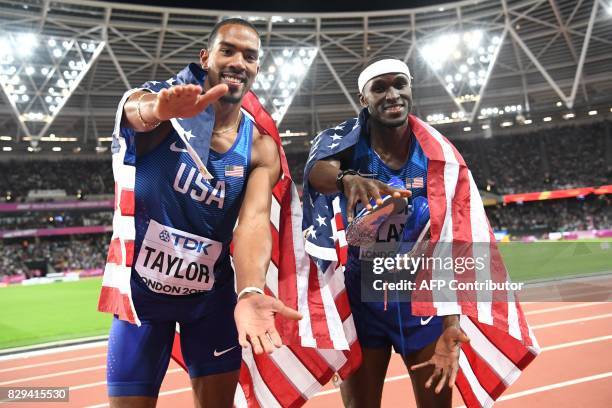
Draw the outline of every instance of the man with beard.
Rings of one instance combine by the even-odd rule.
[[[427,196],[428,159],[414,133],[409,117],[412,104],[411,77],[406,63],[391,57],[369,63],[359,76],[358,85],[363,109],[354,124],[350,121],[322,133],[316,141],[305,173],[308,183],[304,191],[306,206],[316,207],[317,194],[339,194],[345,205],[345,216],[350,223],[354,217],[356,203],[372,210],[372,203],[383,204],[383,196],[410,197],[411,205],[398,214],[390,216],[378,231],[377,243],[383,245],[400,241],[402,236],[418,236],[428,219]],[[380,407],[385,376],[393,347],[411,371],[410,376],[419,407],[450,407],[452,390],[458,370],[459,345],[469,340],[459,327],[459,315],[421,317],[413,316],[410,302],[386,301],[371,302],[361,298],[361,276],[372,271],[363,270],[359,247],[350,246],[345,271],[345,282],[358,339],[362,347],[363,359],[361,367],[341,385],[343,401],[347,407]],[[340,151],[317,154],[317,148],[330,144],[323,136],[332,134],[330,148],[336,147]],[[305,207],[305,229],[311,223]],[[410,191],[406,189],[404,183],[410,187]]]
[[[126,94],[119,107],[113,151],[126,151],[121,160],[113,163],[116,180],[135,175],[133,210],[121,205],[124,195],[120,194],[114,220],[115,235],[126,227],[122,219],[134,216],[134,236],[131,247],[121,240],[126,250],[109,251],[109,258],[130,258],[125,264],[131,274],[129,287],[135,318],[139,325],[122,320],[103,289],[99,310],[115,313],[110,333],[107,366],[108,393],[111,407],[154,407],[170,359],[176,324],[180,326],[181,349],[191,379],[196,406],[232,407],[241,361],[241,347],[252,347],[255,353],[270,352],[283,344],[273,322],[276,313],[290,319],[300,319],[300,314],[262,292],[273,245],[270,229],[271,190],[281,175],[279,152],[272,138],[259,133],[252,118],[239,106],[259,70],[260,39],[255,27],[243,19],[228,19],[218,23],[211,32],[207,48],[200,51],[200,64],[191,64],[166,82],[152,81]],[[233,268],[230,259],[230,241],[233,245]],[[113,278],[105,272],[104,285]],[[128,160],[133,167],[124,166]]]

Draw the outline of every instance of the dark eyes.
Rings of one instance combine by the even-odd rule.
[[[221,48],[220,51],[222,55],[226,56],[230,56],[232,55],[234,51],[232,49],[226,48]],[[247,54],[249,55],[246,55],[245,59],[250,62],[256,62],[258,59],[257,55],[251,54]]]
[[[383,86],[376,86],[376,85],[371,88],[372,92],[378,93],[382,93],[386,92],[387,88]],[[401,82],[397,82],[392,85],[395,89],[401,90],[405,88],[408,84],[403,81],[399,81]]]

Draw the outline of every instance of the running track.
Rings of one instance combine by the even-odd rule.
[[[552,302],[524,304],[525,312],[543,350],[542,354],[529,366],[518,381],[503,395],[496,406],[503,407],[612,407],[612,302]],[[90,345],[31,353],[27,356],[21,355],[0,357],[0,386],[70,386],[70,403],[12,404],[18,407],[32,406],[93,407],[106,407],[105,368],[106,344],[99,343]],[[394,355],[389,368],[383,398],[383,407],[411,407],[415,405],[408,376],[401,360]],[[192,406],[188,376],[172,361],[162,387],[158,407],[175,407]],[[341,399],[338,390],[329,384],[305,407],[341,407]],[[454,407],[462,406],[461,396],[454,392]],[[11,404],[0,403],[8,408]]]

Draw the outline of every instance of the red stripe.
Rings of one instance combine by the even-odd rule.
[[[182,354],[181,348],[180,335],[178,331],[175,331],[174,342],[173,340],[172,351],[172,358],[186,371],[187,371],[187,367],[184,361]]]
[[[132,311],[131,306],[130,299],[127,294],[121,294],[118,288],[106,286],[102,286],[98,304],[98,311],[115,314],[117,315],[119,319],[128,321],[135,324],[135,317]]]
[[[259,373],[264,382],[283,408],[301,407],[306,401],[306,400],[290,381],[287,377],[272,360],[269,355],[264,353],[259,355],[253,354],[254,359]]]
[[[270,224],[271,230],[272,240],[272,244],[271,261],[277,266],[279,265],[280,251],[279,234],[278,232],[272,223]]]
[[[133,265],[134,255],[134,241],[132,240],[125,240],[124,243],[126,255],[125,266],[130,267]]]
[[[135,196],[133,190],[122,189],[120,194],[119,205],[121,215],[126,216],[135,216]]]
[[[507,387],[494,370],[490,366],[487,362],[482,359],[474,350],[469,343],[465,343],[461,347],[473,371],[476,375],[479,382],[488,394],[495,400],[504,392]]]
[[[243,361],[240,370],[239,378],[239,382],[244,394],[247,401],[247,406],[250,408],[259,408],[260,406],[255,395],[254,386],[250,373],[248,368]]]
[[[315,348],[296,346],[287,346],[290,350],[306,369],[310,372],[313,377],[317,379],[320,384],[324,385],[333,377],[334,371],[329,366],[326,360],[317,352]]]
[[[460,369],[457,375],[456,384],[458,389],[467,408],[481,408],[481,405],[478,399],[474,393],[465,375],[461,369]]]
[[[297,289],[297,280],[296,261],[293,243],[293,235],[291,217],[291,195],[288,189],[286,193],[282,198],[280,202],[279,229],[279,242],[282,243],[282,250],[279,250],[278,259],[278,286],[279,298],[287,306],[296,310],[298,309]],[[279,329],[280,335],[286,342],[299,344],[300,343],[298,322],[293,320],[285,320],[283,325]],[[291,183],[289,179],[284,179],[279,182]]]
[[[473,260],[473,247],[470,208],[470,186],[469,173],[467,167],[461,166],[459,170],[457,183],[455,187],[455,194],[453,198],[451,211],[453,230],[453,259]],[[476,305],[476,291],[472,290],[457,291],[457,300],[460,306],[463,314],[472,315],[477,315],[478,311]],[[467,267],[463,273],[456,272],[455,277],[459,282],[474,282],[476,278],[475,264],[471,264],[469,270]]]
[[[347,362],[338,370],[338,374],[342,379],[346,379],[351,374],[361,365],[362,359],[362,354],[360,345],[358,341],[354,341],[350,346],[350,350],[343,352],[346,358],[347,358]]]
[[[335,301],[336,307],[340,317],[343,322],[351,316],[351,311],[349,299],[346,290],[343,290],[336,296]]]
[[[310,261],[310,266],[308,296],[308,304],[310,319],[313,335],[317,342],[317,347],[322,348],[333,348],[334,346],[329,333],[328,325],[319,282],[318,273],[318,269],[314,263]]]
[[[119,238],[115,238],[110,241],[107,258],[107,262],[112,264],[121,265],[122,263],[122,259],[121,242]]]
[[[474,324],[490,342],[496,346],[512,363],[522,370],[537,356],[530,352],[528,348],[524,346],[521,342],[508,334],[494,327],[477,322],[474,318],[469,318]]]

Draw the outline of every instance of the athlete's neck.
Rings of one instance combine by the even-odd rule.
[[[214,129],[225,129],[234,125],[237,123],[240,113],[240,103],[234,103],[224,102],[219,100],[213,103],[213,107],[215,114],[215,120]],[[212,87],[206,77],[203,88],[205,92]]]
[[[408,158],[410,147],[410,129],[408,125],[408,121],[404,124],[398,127],[391,127],[385,126],[371,119],[368,123],[372,149],[386,162],[398,163],[403,164]]]

